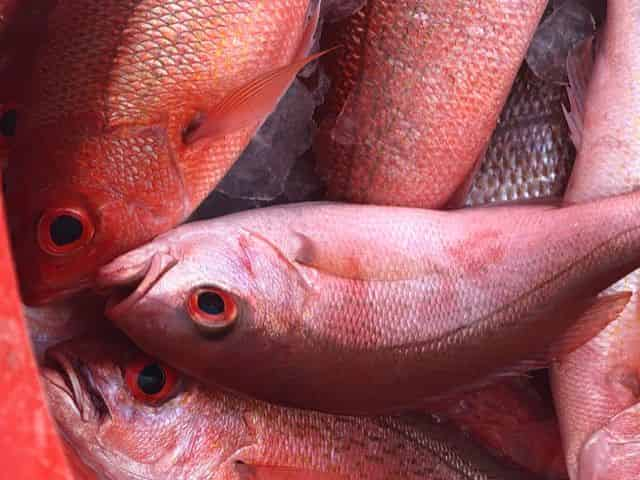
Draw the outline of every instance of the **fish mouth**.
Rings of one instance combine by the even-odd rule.
[[[85,422],[95,421],[100,422],[107,417],[111,417],[111,413],[103,396],[95,383],[89,368],[77,359],[73,359],[60,352],[48,350],[45,354],[45,362],[43,370],[43,378],[54,387],[60,390],[66,396],[80,418]]]
[[[137,267],[134,271],[128,270],[114,276],[109,279],[110,286],[114,289],[106,304],[106,315],[110,318],[117,318],[123,316],[144,298],[147,293],[157,284],[166,273],[178,263],[178,260],[168,253],[160,252],[155,254],[147,262]]]

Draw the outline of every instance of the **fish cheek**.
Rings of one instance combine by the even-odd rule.
[[[149,293],[147,297],[141,300],[124,314],[119,316],[110,317],[113,323],[119,328],[137,345],[150,356],[163,359],[170,365],[193,375],[192,366],[200,364],[202,360],[198,357],[196,346],[202,339],[202,337],[181,304],[172,305],[160,296],[150,296],[154,293]]]

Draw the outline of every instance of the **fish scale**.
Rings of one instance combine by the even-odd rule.
[[[133,396],[123,376],[132,361],[142,354],[118,333],[105,332],[99,336],[79,337],[50,349],[49,358],[64,359],[65,367],[54,368],[51,361],[44,370],[43,377],[52,413],[65,437],[82,459],[106,477],[115,480],[146,478],[180,480],[238,480],[242,479],[271,480],[448,480],[534,480],[534,476],[515,468],[501,465],[472,444],[467,438],[443,426],[427,422],[423,417],[379,418],[337,416],[276,406],[234,395],[217,388],[207,388],[185,376],[179,378],[179,386],[172,395],[151,407]],[[87,371],[91,377],[93,386],[110,410],[106,419],[91,414],[95,407],[85,392],[85,382],[80,380],[82,392],[65,392],[64,377],[85,377]],[[78,410],[88,411],[87,421],[80,421]]]
[[[318,155],[319,171],[328,184],[328,198],[332,200],[430,208],[444,205],[470,174],[488,140],[546,2],[495,1],[481,2],[439,2],[370,0],[358,13],[335,28],[326,42],[344,46],[341,60],[328,68],[335,80],[328,105],[318,114],[323,120],[315,144]]]
[[[224,176],[286,88],[286,80],[292,81],[306,52],[317,21],[317,3],[309,0],[254,1],[202,0],[59,0],[48,14],[41,44],[36,45],[32,68],[11,100],[19,105],[16,135],[11,140],[6,178],[8,211],[22,294],[27,304],[41,304],[65,297],[91,285],[96,269],[117,255],[140,244],[184,221]],[[44,213],[52,209],[71,209],[84,220],[83,231],[93,231],[84,243],[61,255],[42,246],[41,236],[47,237],[46,229],[37,227]],[[212,125],[230,128],[221,133],[211,131]],[[211,129],[193,140],[198,130]],[[259,89],[251,82],[261,81]]]
[[[524,200],[536,198],[561,197],[564,192],[575,157],[575,149],[571,141],[567,124],[561,107],[568,104],[565,87],[538,78],[523,64],[499,120],[479,169],[475,174],[464,206],[476,206],[495,202]]]
[[[640,467],[638,456],[640,384],[640,330],[638,326],[639,313],[640,271],[636,270],[602,294],[626,289],[633,292],[630,302],[617,319],[593,339],[569,355],[551,369],[552,386],[558,413],[569,473],[572,480],[612,480],[638,478]],[[638,115],[640,103],[640,65],[636,53],[640,47],[640,6],[634,0],[611,0],[606,2],[607,16],[603,29],[597,35],[595,45],[587,41],[571,58],[569,64],[572,136],[578,143],[576,163],[565,194],[566,201],[583,202],[637,190],[640,186],[640,124]]]

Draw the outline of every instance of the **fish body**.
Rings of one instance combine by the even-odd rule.
[[[561,106],[561,101],[566,98],[565,88],[536,78],[527,66],[522,65],[473,183],[473,188],[466,201],[467,206],[517,198],[522,199],[562,193],[575,154]],[[557,424],[553,415],[539,416],[541,399],[525,381],[517,379],[502,382],[497,385],[443,400],[443,408],[437,411],[491,450],[519,465],[552,478],[567,478]],[[346,67],[344,63],[357,62],[357,55],[368,55],[364,48],[373,48],[378,42],[407,41],[399,36],[393,40],[367,34],[385,28],[375,23],[375,13],[389,6],[383,2],[370,2],[369,12],[362,12],[337,28],[339,39],[329,25],[324,29],[331,40],[327,44],[346,42],[348,52],[340,64],[341,69],[334,69],[334,93],[346,95],[345,89],[361,88],[353,85],[353,66]],[[432,199],[429,195],[431,173],[426,168],[418,173],[424,176],[413,178],[409,187],[405,177],[393,174],[399,167],[393,162],[377,162],[374,176],[385,179],[385,189],[375,192],[375,203],[400,207],[408,196],[418,200],[414,207],[429,206]],[[329,172],[329,200],[362,196],[362,182],[347,182]],[[423,48],[416,51],[395,51],[392,58],[429,56],[433,49]],[[358,158],[351,161],[352,167],[371,168],[370,158],[357,149]],[[396,66],[390,75],[399,75],[405,78],[424,72],[408,70]],[[346,39],[350,33],[367,43],[365,47]],[[328,107],[329,114],[335,116],[338,105],[330,99]],[[473,55],[460,60],[461,66],[465,62],[475,63],[478,59]],[[324,128],[339,128],[334,119],[325,123]],[[374,90],[368,84],[366,92],[380,96],[382,89]],[[334,139],[322,138],[336,149],[334,141],[339,132],[334,130]],[[454,88],[452,83],[441,87],[443,97],[448,94],[447,88]],[[371,79],[366,68],[360,64],[365,79]],[[454,24],[467,22],[468,18],[458,17]],[[420,123],[426,129],[432,125],[421,118]],[[408,152],[407,161],[416,161],[412,152]],[[338,154],[345,154],[344,146],[337,146]],[[452,36],[443,41],[453,43],[458,40]],[[341,189],[332,188],[332,182],[339,183]],[[367,19],[373,19],[372,24],[361,25]],[[425,6],[425,10],[435,10],[435,6]],[[417,189],[410,196],[407,188]],[[417,101],[432,102],[430,97]],[[336,158],[323,159],[331,164]],[[406,16],[399,21],[413,21]],[[425,76],[434,75],[429,70]],[[405,195],[397,195],[400,189]]]
[[[636,402],[633,405],[617,413],[585,440],[582,446],[578,460],[578,479],[583,480],[610,480],[632,479],[640,477],[640,461],[638,457],[638,424],[640,417],[640,403]]]
[[[640,272],[636,271],[612,287],[607,293],[624,290],[634,292],[629,303],[618,318],[600,334],[552,368],[552,382],[565,448],[570,476],[574,480],[600,480],[636,478],[640,472],[640,464],[634,459],[638,454],[637,440],[640,436],[635,405],[640,401],[640,329],[638,323],[640,312],[638,293],[640,289]],[[635,53],[640,47],[640,5],[633,1],[612,0],[607,3],[607,15],[604,28],[594,42],[588,41],[570,58],[571,96],[571,113],[569,117],[578,152],[574,169],[564,198],[570,202],[583,202],[640,189],[640,63]],[[635,433],[630,426],[635,417]]]
[[[90,286],[96,269],[119,254],[141,244],[186,219],[232,165],[301,66],[318,19],[319,2],[306,0],[269,1],[181,0],[170,2],[158,0],[59,0],[47,15],[44,35],[20,95],[13,99],[19,108],[15,135],[11,142],[6,182],[8,208],[23,297],[28,304],[44,304]]]
[[[405,208],[336,204],[301,204],[261,209],[183,226],[117,259],[100,271],[100,285],[124,288],[109,301],[108,316],[144,350],[203,381],[219,384],[262,399],[338,413],[382,413],[424,404],[425,399],[451,392],[487,378],[537,366],[583,343],[615,316],[629,299],[625,294],[593,301],[598,292],[637,267],[640,237],[638,193],[561,209],[545,206],[508,206],[444,212]],[[554,309],[567,313],[560,320],[542,321]]]
[[[341,58],[333,68],[334,83],[315,145],[318,153],[319,171],[326,181],[330,200],[384,205],[391,194],[396,205],[425,208],[441,207],[462,187],[487,145],[524,55],[547,2],[543,0],[467,1],[371,0],[354,15],[338,26],[333,43],[343,45]]]
[[[533,381],[529,378],[511,378],[478,390],[447,398],[435,404],[430,404],[426,407],[441,420],[453,423],[462,431],[468,433],[474,441],[485,446],[495,455],[550,480],[559,480],[568,478],[557,419],[554,413],[552,403],[535,388]]]
[[[51,410],[65,438],[87,464],[109,480],[141,479],[276,480],[420,479],[425,480],[530,480],[534,478],[518,470],[503,467],[462,438],[440,426],[383,417],[371,418],[342,417],[284,408],[241,398],[214,388],[208,388],[149,358],[120,336],[113,334],[73,339],[48,351],[48,365],[43,374]],[[153,397],[145,396],[140,381],[157,378],[159,368],[163,377],[161,391]]]
[[[565,87],[536,77],[524,63],[520,70],[478,170],[474,175],[465,202],[465,206],[476,206],[494,202],[521,201],[538,198],[561,197],[564,192],[575,157],[575,150],[570,138],[568,126],[563,114],[562,105],[568,103]]]

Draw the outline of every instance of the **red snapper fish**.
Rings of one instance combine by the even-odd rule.
[[[264,208],[183,226],[119,258],[100,271],[99,285],[122,288],[108,301],[108,316],[148,353],[197,378],[265,400],[337,413],[368,414],[396,411],[424,405],[425,400],[542,365],[578,347],[613,319],[629,301],[628,292],[596,299],[599,292],[640,265],[640,192],[582,205],[559,208],[544,206],[507,206],[443,212],[395,207],[313,203]]]
[[[317,0],[263,0],[241,1],[215,0],[180,0],[169,2],[157,0],[59,0],[50,8],[30,71],[16,96],[17,120],[11,141],[6,182],[9,217],[13,236],[13,246],[25,304],[43,304],[90,286],[97,268],[124,252],[142,244],[186,219],[229,169],[304,64],[314,57],[305,57],[316,27],[321,3]]]
[[[516,469],[502,466],[464,438],[437,425],[393,418],[366,418],[342,417],[284,408],[241,398],[214,388],[208,388],[143,354],[122,336],[111,334],[73,339],[48,351],[48,367],[44,369],[43,376],[51,410],[63,435],[80,458],[103,478],[111,480],[139,479],[170,480],[372,480],[534,480],[532,476]]]
[[[466,181],[481,158],[534,32],[546,6],[547,0],[445,0],[435,1],[411,0],[369,0],[361,10],[337,27],[330,45],[345,45],[340,60],[331,67],[334,81],[315,146],[318,154],[320,172],[327,182],[329,199],[372,204],[388,204],[391,196],[395,205],[425,208],[441,207],[459,190],[464,190]]]
[[[640,420],[635,405],[640,402],[640,337],[639,314],[640,271],[635,271],[605,292],[632,291],[633,296],[618,318],[591,341],[568,356],[552,370],[553,389],[559,417],[569,472],[572,480],[624,480],[640,477]],[[640,60],[637,55],[640,45],[640,4],[631,0],[612,0],[607,2],[607,15],[604,28],[597,38],[584,43],[569,59],[571,111],[569,118],[578,154],[565,196],[568,202],[581,202],[637,190],[640,186]]]

